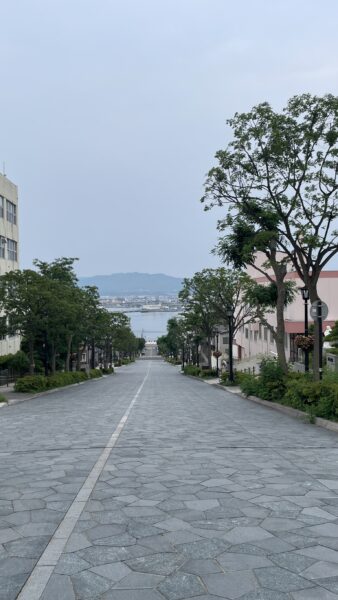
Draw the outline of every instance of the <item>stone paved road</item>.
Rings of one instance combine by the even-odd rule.
[[[53,535],[139,388],[150,366],[150,373],[123,429],[79,518],[74,520],[74,528],[42,595],[42,600],[220,600],[338,600],[338,435],[301,422],[181,375],[175,368],[157,361],[141,361],[135,365],[121,369],[117,375],[4,409],[0,413],[1,486],[0,501],[0,600],[11,600],[16,598],[47,544],[50,549],[55,541]],[[30,599],[39,600],[40,594],[34,593]]]

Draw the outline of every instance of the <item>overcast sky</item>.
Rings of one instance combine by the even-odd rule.
[[[338,0],[142,0],[1,0],[1,21],[0,172],[5,161],[7,177],[19,185],[21,254],[21,267],[29,267],[33,258],[48,260],[61,256],[79,256],[78,274],[86,275],[131,271],[156,272],[185,276],[218,262],[209,254],[217,239],[216,222],[222,215],[221,210],[204,213],[199,202],[206,172],[213,164],[216,150],[226,145],[228,133],[224,122],[236,111],[248,110],[256,103],[267,100],[280,109],[292,95],[304,92],[338,94]]]

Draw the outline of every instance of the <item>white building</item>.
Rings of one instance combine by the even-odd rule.
[[[19,243],[18,220],[18,193],[17,186],[10,181],[5,175],[0,174],[0,276],[9,271],[19,269]],[[0,340],[0,355],[3,355],[17,352],[20,348],[20,336],[6,336]]]

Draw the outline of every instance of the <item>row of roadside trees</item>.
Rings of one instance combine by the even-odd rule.
[[[231,140],[226,147],[216,153],[217,164],[209,171],[205,184],[205,192],[201,200],[206,210],[221,206],[222,216],[218,222],[219,240],[214,251],[229,268],[212,270],[206,269],[185,281],[180,295],[184,308],[184,316],[174,328],[182,342],[190,331],[196,341],[201,338],[209,340],[216,322],[224,322],[225,313],[230,307],[234,314],[234,332],[246,323],[257,320],[269,327],[275,340],[280,365],[286,374],[284,309],[297,292],[287,278],[288,271],[294,270],[308,290],[311,303],[320,300],[318,282],[321,272],[338,251],[338,97],[329,94],[321,97],[304,94],[290,99],[283,111],[277,112],[266,102],[254,107],[249,113],[237,113],[227,123],[230,129]],[[315,322],[313,364],[315,379],[321,375],[319,361],[322,338],[319,324]],[[257,285],[244,274],[248,266],[253,267],[267,282],[263,285]],[[159,341],[165,353],[171,352],[173,336],[169,326],[168,335]],[[272,329],[266,317],[270,310],[276,311],[277,327]],[[266,260],[261,265],[256,262],[257,252],[263,253]]]
[[[175,359],[181,354],[184,349],[188,350],[194,364],[198,364],[199,358],[198,348],[203,341],[207,349],[208,365],[211,369],[212,359],[212,343],[219,326],[226,330],[229,326],[229,311],[231,315],[231,324],[233,336],[246,325],[258,320],[276,336],[276,332],[267,319],[268,314],[276,310],[277,296],[276,286],[274,282],[264,286],[257,283],[243,271],[238,269],[227,269],[223,267],[216,269],[205,269],[197,273],[191,278],[184,279],[182,289],[179,295],[183,309],[180,318],[169,320],[167,334],[158,339],[159,350],[163,354]],[[292,301],[295,292],[293,284],[288,282],[285,303]]]
[[[33,261],[37,270],[24,269],[9,272],[0,277],[0,309],[2,316],[0,320],[0,335],[20,335],[22,339],[22,348],[27,356],[27,369],[31,374],[43,370],[45,374],[54,373],[60,369],[67,371],[80,370],[82,353],[90,347],[91,351],[91,368],[95,367],[96,358],[99,358],[101,366],[107,369],[116,355],[130,358],[142,350],[145,341],[135,337],[131,330],[128,317],[121,313],[107,311],[100,305],[98,289],[92,286],[80,287],[74,271],[74,264],[77,259],[71,258],[61,258],[49,263],[38,260]]]

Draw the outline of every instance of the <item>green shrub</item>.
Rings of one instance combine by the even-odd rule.
[[[8,401],[6,397],[2,394],[0,394],[0,403],[8,403]]]
[[[9,363],[9,367],[13,369],[16,372],[21,374],[24,373],[28,372],[29,368],[29,359],[27,355],[22,351],[18,351],[17,353],[11,356]]]
[[[48,389],[52,389],[86,381],[88,377],[86,373],[82,371],[77,371],[75,372],[65,372],[63,373],[59,372],[47,377],[40,375],[30,375],[20,378],[16,381],[14,389],[19,392],[37,392],[44,391]]]
[[[334,420],[338,417],[338,384],[324,381],[313,382],[306,380],[289,380],[287,383],[287,388],[283,403],[293,407],[313,414],[318,417]]]
[[[110,374],[114,373],[114,368],[112,367],[108,367],[110,368],[103,368],[102,371],[103,374]]]
[[[91,379],[96,378],[102,377],[102,371],[99,369],[91,369],[89,372],[89,376]]]
[[[200,372],[200,377],[205,378],[215,378],[217,377],[217,373],[216,369],[212,369],[206,368],[208,369],[201,369]]]
[[[260,367],[259,382],[261,389],[261,398],[270,401],[280,401],[283,399],[286,389],[286,376],[280,364],[276,359],[264,358],[261,363]]]
[[[182,363],[182,361],[180,359],[176,358],[177,359],[173,358],[168,357],[167,359],[166,357],[166,361],[170,363],[170,364],[177,365],[181,365]]]
[[[196,376],[200,376],[201,370],[197,365],[193,365],[189,364],[190,365],[185,365],[184,370],[184,374],[187,375]]]
[[[86,381],[88,378],[87,374],[83,371],[79,371],[75,372],[59,372],[54,374],[47,377],[47,385],[48,389],[51,389],[65,386]]]
[[[224,371],[221,375],[220,380],[221,378],[221,384],[224,385],[228,385],[226,386],[232,385],[239,386],[244,379],[251,376],[248,374],[240,371],[236,371],[234,374],[234,381],[232,384],[229,379],[230,375],[228,371]]]
[[[43,391],[47,389],[47,378],[42,375],[28,375],[18,379],[16,382],[14,387],[15,391],[24,393],[31,392],[36,392]]]
[[[242,392],[247,396],[256,396],[261,397],[262,389],[259,377],[249,374],[245,374],[245,375],[240,382],[240,387]]]

